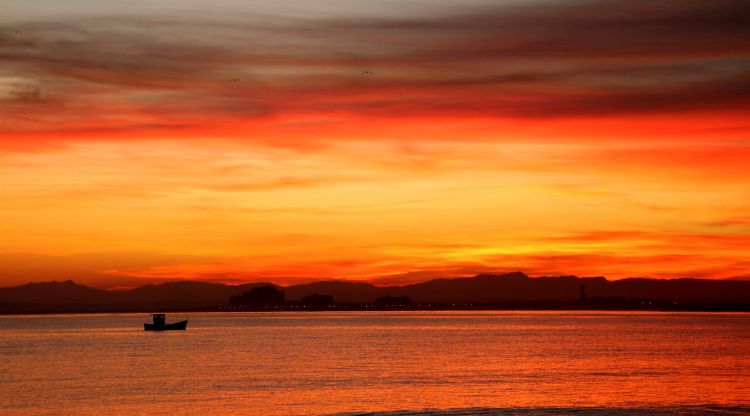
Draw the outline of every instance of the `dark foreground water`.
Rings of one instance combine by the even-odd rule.
[[[300,313],[192,314],[187,332],[152,333],[141,330],[146,315],[0,316],[0,415],[297,415],[320,414],[420,415],[750,415],[750,314],[549,312],[342,312],[338,313]],[[169,320],[183,319],[184,315],[170,315]]]

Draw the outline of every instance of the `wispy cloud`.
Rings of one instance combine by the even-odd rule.
[[[187,20],[175,17],[123,17],[22,23],[22,37],[6,29],[0,36],[0,75],[18,79],[0,104],[16,123],[2,128],[9,131],[48,130],[104,132],[108,129],[152,132],[162,130],[251,128],[252,120],[282,120],[309,116],[341,122],[344,116],[392,117],[481,116],[519,118],[597,117],[636,114],[699,112],[735,112],[747,107],[750,85],[747,73],[750,29],[744,17],[750,14],[746,2],[730,0],[709,3],[697,1],[659,3],[617,0],[593,3],[539,3],[532,5],[490,6],[419,18],[353,17],[332,19],[301,19],[291,17],[261,20],[258,16],[242,15]],[[40,102],[57,106],[54,119]],[[362,77],[363,70],[372,70],[375,76]]]

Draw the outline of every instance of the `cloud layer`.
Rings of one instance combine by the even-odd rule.
[[[282,16],[266,20],[251,14],[202,18],[198,16],[118,16],[31,22],[4,30],[0,38],[0,60],[3,64],[2,105],[9,117],[4,128],[10,131],[92,131],[125,130],[130,134],[185,133],[185,129],[227,129],[232,123],[249,128],[262,121],[280,122],[307,118],[319,123],[345,123],[350,117],[399,118],[467,117],[534,118],[600,117],[687,113],[738,114],[748,107],[750,48],[745,39],[750,36],[747,2],[729,0],[708,3],[699,1],[675,2],[617,1],[473,7],[414,18],[358,16],[310,19]]]

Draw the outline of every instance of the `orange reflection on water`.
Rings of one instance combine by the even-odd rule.
[[[10,400],[0,404],[0,410],[11,415],[49,414],[246,414],[295,415],[425,409],[533,407],[632,407],[715,404],[736,405],[747,404],[749,364],[744,354],[750,349],[749,314],[573,313],[515,312],[395,312],[391,313],[298,313],[192,314],[190,326],[185,333],[147,333],[141,330],[142,315],[27,317],[0,317],[0,353],[9,358],[0,364],[4,375],[0,388]]]

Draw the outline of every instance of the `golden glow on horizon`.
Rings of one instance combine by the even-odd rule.
[[[696,30],[689,21],[662,18],[675,12],[635,2],[614,13],[604,5],[593,5],[603,17],[615,20],[606,51],[596,40],[601,27],[584,4],[525,6],[474,4],[482,13],[445,13],[459,6],[448,1],[416,23],[403,17],[416,12],[410,1],[387,12],[357,4],[335,14],[323,6],[252,7],[274,10],[277,21],[228,12],[239,5],[220,1],[225,10],[204,18],[195,13],[206,6],[194,1],[184,9],[136,9],[132,18],[122,18],[107,7],[67,11],[65,17],[13,1],[14,17],[0,21],[23,30],[0,33],[0,231],[0,286],[40,280],[71,279],[103,287],[134,285],[144,279],[195,279],[234,282],[268,280],[284,283],[331,278],[361,279],[381,283],[405,283],[437,277],[518,270],[531,274],[725,278],[750,275],[750,180],[746,90],[748,49],[742,29],[709,20]],[[728,6],[690,4],[684,13],[724,17]],[[518,24],[542,18],[549,24],[530,33]],[[698,29],[711,34],[711,42],[692,42]],[[538,39],[547,39],[560,49],[550,50]],[[643,40],[666,33],[663,43]],[[318,20],[299,20],[310,11]]]
[[[612,278],[637,275],[730,277],[745,270],[734,266],[748,247],[747,223],[742,222],[746,188],[729,177],[709,189],[695,189],[691,166],[654,166],[647,172],[620,159],[618,146],[481,143],[421,142],[406,147],[403,142],[349,142],[314,150],[279,148],[217,140],[144,140],[133,142],[79,142],[51,151],[5,154],[2,169],[4,180],[3,230],[14,237],[0,243],[1,251],[66,257],[82,253],[125,253],[94,273],[106,282],[106,276],[235,280],[274,279],[278,281],[346,277],[388,282],[412,282],[408,274],[420,270],[438,276],[521,269],[533,274],[552,273],[604,274]],[[600,156],[610,151],[618,155],[608,168],[601,167]],[[157,255],[145,264],[138,259],[145,253]]]

